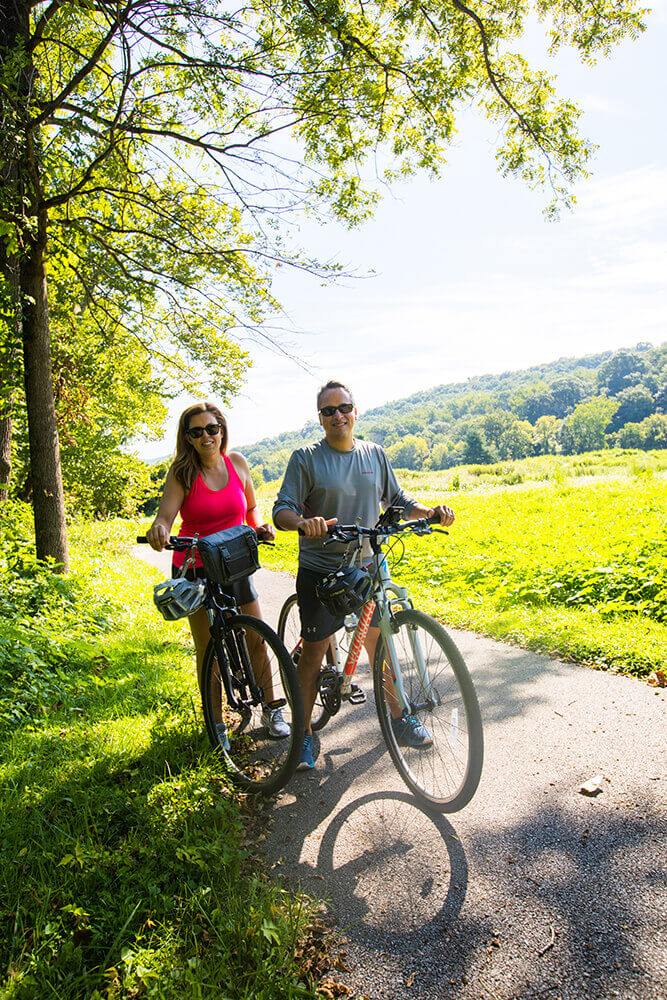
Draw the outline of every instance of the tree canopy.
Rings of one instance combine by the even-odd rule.
[[[266,336],[260,324],[271,307],[270,276],[275,264],[317,265],[284,242],[284,213],[300,207],[334,214],[353,226],[369,214],[377,194],[365,165],[372,160],[387,180],[419,170],[439,170],[462,108],[472,106],[498,126],[498,167],[534,185],[549,185],[553,204],[570,201],[570,184],[585,171],[592,145],[578,132],[578,107],[557,94],[553,78],[520,54],[524,28],[536,18],[544,25],[550,51],[569,44],[588,62],[643,29],[641,7],[633,0],[541,0],[524,4],[495,0],[477,8],[457,0],[358,4],[339,0],[259,0],[239,8],[212,0],[7,0],[0,11],[0,176],[0,265],[12,306],[4,340],[10,357],[22,346],[32,490],[39,552],[67,564],[56,401],[50,389],[53,358],[73,357],[87,338],[90,352],[110,350],[136,370],[137,344],[152,372],[144,379],[144,398],[179,384],[196,385],[204,371],[222,398],[237,387],[247,360],[234,344],[247,336]],[[21,396],[14,386],[0,415],[6,429]],[[88,391],[82,367],[79,374],[78,391]],[[64,369],[56,373],[62,405]],[[56,318],[58,294],[65,310]]]
[[[614,445],[648,450],[667,446],[667,346],[640,344],[634,349],[560,360],[522,371],[474,377],[463,383],[445,384],[361,413],[358,424],[359,435],[383,445],[395,466],[410,469],[445,469],[461,464],[486,464],[544,454],[578,453]],[[300,431],[242,446],[255,474],[261,472],[265,481],[281,476],[292,449],[320,438],[320,425],[310,422]],[[642,372],[641,381],[624,389],[625,381],[613,382],[619,393],[599,388],[607,372],[614,371],[620,354],[622,367]]]

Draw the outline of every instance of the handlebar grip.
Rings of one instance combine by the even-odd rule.
[[[136,542],[140,544],[148,544],[148,541],[147,536],[143,535],[145,536],[137,536],[136,538]]]
[[[430,525],[436,524],[440,524],[440,519],[439,515],[435,514],[431,516],[431,517],[426,519],[427,523]]]

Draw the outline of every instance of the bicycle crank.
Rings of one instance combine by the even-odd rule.
[[[325,668],[320,673],[318,679],[318,688],[322,704],[325,709],[330,715],[334,715],[339,711],[341,704],[340,686],[342,678],[340,674],[333,668]]]

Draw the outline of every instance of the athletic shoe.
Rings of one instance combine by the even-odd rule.
[[[263,709],[261,716],[261,723],[268,729],[269,735],[274,738],[284,738],[290,736],[290,728],[284,719],[280,708],[273,708],[267,707]]]
[[[216,730],[220,746],[225,751],[227,752],[231,749],[225,724],[221,722],[216,724]]]
[[[431,735],[426,727],[418,721],[414,715],[405,713],[397,719],[392,718],[391,723],[394,734],[398,745],[413,747],[417,749],[424,749],[430,747],[433,743]]]
[[[313,738],[311,734],[305,734],[300,760],[297,766],[297,770],[302,771],[308,770],[314,768],[314,762],[312,750],[313,742]]]

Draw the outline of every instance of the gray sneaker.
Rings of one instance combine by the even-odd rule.
[[[430,733],[426,727],[412,714],[405,713],[397,719],[391,718],[391,724],[398,746],[409,746],[420,750],[430,748],[433,744],[433,740]]]
[[[261,722],[268,730],[270,736],[274,738],[284,738],[290,736],[290,728],[284,719],[280,708],[273,708],[267,707],[262,711],[261,718]]]

